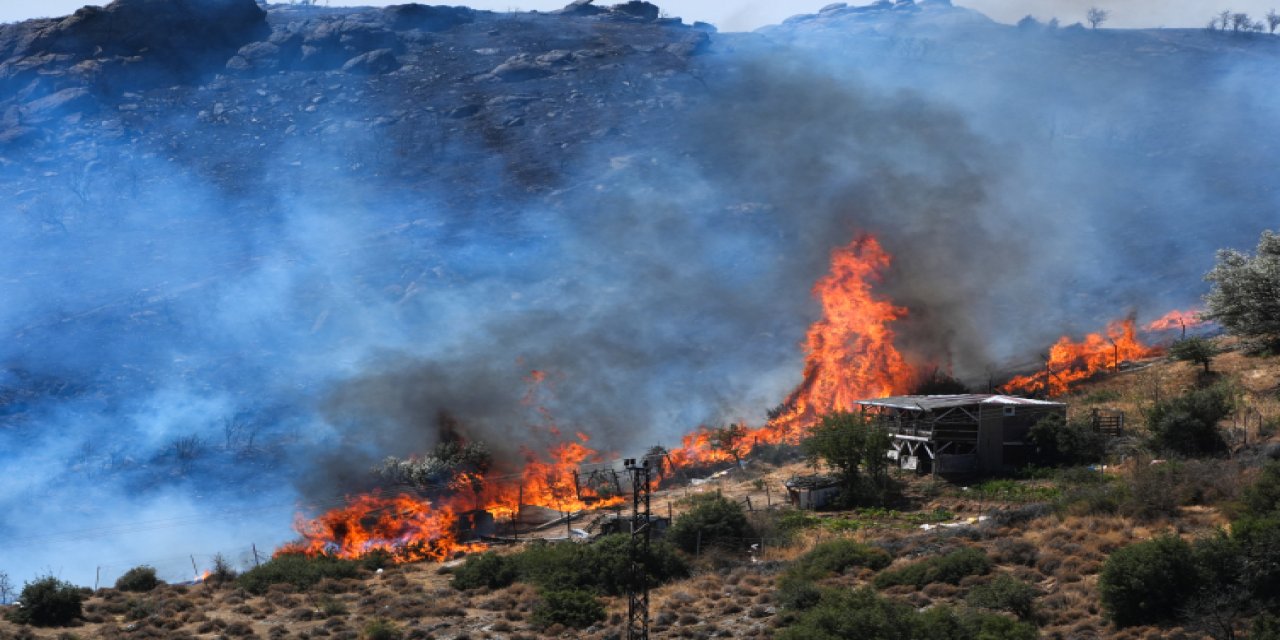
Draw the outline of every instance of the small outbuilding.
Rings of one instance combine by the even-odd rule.
[[[887,453],[901,468],[937,474],[994,473],[1027,465],[1032,448],[1027,437],[1031,427],[1048,415],[1066,416],[1067,404],[1005,395],[983,394],[962,394],[958,395],[898,396],[857,401],[859,408],[893,436],[892,449]]]
[[[834,477],[822,475],[810,475],[793,477],[784,483],[788,496],[788,503],[797,509],[808,510],[822,509],[830,504],[840,493],[839,481]]]

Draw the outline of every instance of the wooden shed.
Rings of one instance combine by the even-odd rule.
[[[788,496],[788,502],[797,509],[808,510],[822,509],[832,502],[840,493],[839,483],[837,479],[829,476],[819,475],[793,477],[784,483]]]
[[[1031,448],[1027,435],[1031,427],[1047,415],[1056,414],[1065,417],[1067,406],[1063,403],[994,394],[965,394],[961,395],[899,396],[857,401],[863,413],[874,416],[876,424],[893,434],[892,449],[887,453],[901,468],[938,474],[988,473],[1013,469],[1028,463]]]

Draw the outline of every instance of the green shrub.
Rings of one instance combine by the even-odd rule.
[[[1034,453],[1036,463],[1055,466],[1070,465],[1086,465],[1102,461],[1106,452],[1106,436],[1095,431],[1087,420],[1074,420],[1069,422],[1061,415],[1051,414],[1038,421],[1028,432],[1028,439],[1035,446]]]
[[[713,547],[726,545],[743,546],[744,539],[754,537],[754,533],[748,521],[742,506],[717,494],[701,494],[693,497],[693,504],[689,511],[677,518],[669,530],[667,536],[673,544],[688,553],[693,553]]]
[[[1244,515],[1253,516],[1266,516],[1280,510],[1280,462],[1272,461],[1265,466],[1256,482],[1244,490],[1241,500]]]
[[[1010,612],[1023,619],[1030,619],[1034,612],[1034,601],[1039,592],[1035,587],[1010,576],[1002,574],[988,583],[974,587],[966,596],[966,603],[973,607]]]
[[[1209,388],[1193,390],[1168,400],[1156,402],[1147,413],[1147,424],[1153,448],[1175,454],[1189,456],[1198,456],[1216,454],[1226,450],[1226,444],[1217,426],[1218,422],[1231,414],[1234,409],[1234,395],[1227,386],[1220,384]]]
[[[862,566],[877,570],[885,568],[892,562],[892,558],[885,550],[863,544],[847,538],[842,538],[819,543],[797,560],[794,568],[805,573],[815,573],[827,575],[840,573],[851,567]]]
[[[1133,544],[1115,551],[1104,563],[1099,582],[1102,605],[1113,622],[1120,627],[1163,622],[1174,619],[1196,593],[1200,583],[1199,576],[1190,545],[1177,536],[1167,535],[1144,542]]]
[[[1252,621],[1247,638],[1250,640],[1280,640],[1280,617],[1270,614],[1265,613],[1258,616]]]
[[[558,624],[573,628],[585,628],[605,618],[605,609],[591,592],[580,590],[554,590],[544,592],[533,610],[532,617],[535,624],[543,628]]]
[[[948,606],[936,606],[919,613],[911,606],[877,595],[874,591],[865,588],[857,590],[827,589],[822,591],[820,602],[795,616],[794,623],[780,630],[776,637],[780,640],[842,640],[855,638],[861,640],[1032,640],[1038,636],[1035,627],[1001,615],[958,611]]]
[[[588,544],[532,544],[520,552],[504,558],[489,554],[471,559],[455,572],[454,587],[462,589],[488,586],[495,588],[517,580],[534,584],[546,590],[588,590],[614,596],[626,593],[631,576],[630,540],[628,535],[611,535]],[[660,541],[652,543],[645,561],[646,573],[652,587],[689,575],[689,568],[671,545]]]
[[[18,600],[22,606],[11,608],[10,619],[15,622],[40,626],[54,626],[67,624],[81,617],[83,596],[81,592],[76,586],[50,575],[25,584]]]
[[[807,610],[818,604],[822,596],[822,589],[814,582],[814,578],[801,572],[788,571],[779,578],[774,596],[783,608],[793,610]]]
[[[142,565],[131,569],[118,578],[115,584],[115,588],[122,591],[137,592],[147,592],[152,590],[161,583],[156,576],[156,571],[153,567]]]
[[[375,619],[368,622],[363,629],[362,640],[399,640],[404,637],[402,630],[396,625],[390,621],[383,619]]]
[[[899,569],[883,572],[876,576],[873,583],[878,589],[896,585],[911,585],[919,588],[932,583],[940,583],[958,584],[965,577],[971,575],[984,575],[990,571],[992,563],[985,553],[978,549],[964,548],[939,557],[930,558],[907,565]]]
[[[246,572],[239,577],[238,584],[251,593],[258,594],[265,593],[271,584],[289,584],[299,589],[305,589],[325,578],[336,579],[352,578],[360,573],[360,563],[328,556],[309,557],[303,554],[291,554],[279,554],[267,562]]]
[[[499,555],[493,552],[487,552],[483,554],[469,556],[463,564],[453,570],[451,584],[455,589],[464,590],[484,587],[495,589],[508,586],[516,580],[518,573],[515,564],[510,558]]]
[[[205,578],[204,583],[210,585],[221,585],[228,584],[236,580],[239,574],[227,559],[220,553],[213,555],[213,566],[209,573]]]

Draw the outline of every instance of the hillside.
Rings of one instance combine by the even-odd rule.
[[[711,548],[689,560],[694,574],[653,591],[653,632],[665,637],[772,637],[777,629],[793,623],[778,583],[813,546],[848,538],[888,551],[894,562],[884,570],[856,569],[823,580],[824,584],[856,587],[869,584],[876,575],[963,548],[981,549],[993,563],[989,572],[950,584],[882,587],[881,592],[918,608],[944,604],[965,607],[966,595],[1002,575],[1031,586],[1034,612],[1030,617],[1045,638],[1113,637],[1135,638],[1199,637],[1216,633],[1211,626],[1117,628],[1103,618],[1098,591],[1099,572],[1112,551],[1170,530],[1188,539],[1211,537],[1227,522],[1242,488],[1254,480],[1265,444],[1275,439],[1280,385],[1280,357],[1259,358],[1230,353],[1215,360],[1215,370],[1244,393],[1235,426],[1258,417],[1261,429],[1249,422],[1247,446],[1242,435],[1229,457],[1157,464],[1144,454],[1133,458],[1121,441],[1112,442],[1112,465],[1101,471],[1084,469],[1042,470],[1025,479],[986,480],[976,484],[952,483],[902,474],[903,494],[894,508],[802,513],[776,503],[785,478],[808,471],[799,461],[778,467],[758,461],[706,485],[674,487],[654,494],[659,512],[672,507],[679,521],[689,493],[719,492],[737,503],[749,496],[756,510],[749,514],[766,548],[750,551],[745,541]],[[538,589],[523,582],[504,588],[460,591],[450,587],[450,570],[434,562],[392,566],[298,590],[281,584],[258,596],[226,583],[163,586],[143,594],[103,588],[87,599],[85,620],[70,629],[28,629],[0,621],[0,638],[49,637],[137,638],[228,637],[296,638],[393,637],[364,635],[373,621],[389,621],[408,638],[557,637],[608,638],[624,634],[625,598],[606,598],[607,620],[580,632],[536,624],[531,616],[540,599]],[[1135,422],[1154,396],[1175,394],[1194,384],[1196,373],[1191,365],[1161,360],[1137,371],[1099,376],[1071,394],[1072,412],[1087,412],[1093,406],[1125,407]],[[1128,435],[1143,437],[1140,426]]]
[[[300,523],[389,485],[376,471],[389,459],[423,459],[442,445],[484,443],[490,492],[495,512],[530,502],[553,511],[573,471],[663,447],[716,457],[684,440],[735,423],[760,434],[792,411],[795,430],[853,398],[900,393],[930,373],[945,372],[978,389],[1038,370],[1053,341],[1198,305],[1216,249],[1250,247],[1275,218],[1280,112],[1270,80],[1280,60],[1280,38],[1253,32],[1002,25],[944,0],[839,4],[750,33],[724,33],[635,0],[611,7],[580,0],[557,12],[494,12],[420,5],[340,9],[234,0],[121,0],[64,17],[0,26],[0,333],[0,463],[11,473],[0,488],[0,537],[12,546],[0,568],[19,582],[50,571],[83,586],[147,561],[171,582],[189,575],[191,559],[244,548],[273,549],[296,540]],[[1164,526],[1059,508],[1061,516],[958,536],[1000,557],[999,539],[1070,547],[1071,566],[998,564],[1045,591],[1042,628],[1065,637],[1103,627],[1091,581],[1104,557],[1087,532],[1118,545]],[[710,635],[683,608],[709,612],[729,634],[770,633],[778,610],[768,599],[779,568],[828,529],[807,521],[791,547],[766,544],[766,560],[717,573],[706,559],[695,581],[662,587],[665,628]],[[978,500],[954,486],[910,481],[898,515],[845,513],[836,520],[886,519],[895,557],[946,546],[914,528],[938,508],[963,519],[1015,497],[1070,495],[1077,479],[1050,475]],[[1202,382],[1184,365],[1159,364],[1087,385],[1070,397],[1075,411],[1114,406],[1136,419],[1150,402]],[[182,595],[207,615],[300,633],[329,623],[296,620],[312,597],[294,593],[267,608],[262,598],[193,584]],[[1254,446],[1277,415],[1275,363],[1227,353],[1215,365],[1246,391],[1232,444]],[[478,607],[493,595],[444,592],[446,579],[427,564],[393,568],[349,586],[341,625],[355,633],[375,611],[355,594],[401,577],[425,588],[421,606]],[[1236,486],[1192,491],[1209,505],[1182,505],[1178,522],[1194,533],[1228,521],[1214,506],[1233,497]],[[768,505],[798,464],[769,470],[765,493],[751,476],[725,479],[725,493]],[[1188,463],[1195,476],[1227,483],[1244,459]],[[889,592],[922,603],[963,593],[938,586]],[[708,583],[733,579],[751,603],[703,594]],[[511,633],[444,616],[444,633]],[[122,600],[88,614],[124,628]],[[449,476],[432,500],[464,498]],[[684,488],[660,498],[678,512]],[[528,615],[506,622],[530,634]],[[543,495],[524,498],[531,477]],[[827,392],[825,404],[796,403]]]

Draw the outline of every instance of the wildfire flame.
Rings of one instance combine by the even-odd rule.
[[[1002,391],[1009,393],[1032,393],[1043,390],[1051,397],[1066,394],[1072,385],[1088,378],[1100,371],[1119,368],[1120,362],[1137,360],[1158,355],[1163,351],[1159,348],[1147,346],[1138,339],[1134,318],[1130,318],[1109,323],[1104,333],[1091,333],[1078,343],[1067,336],[1063,336],[1051,347],[1044,370],[1031,375],[1015,377],[1002,387]]]
[[[578,484],[576,473],[582,464],[611,458],[589,447],[589,436],[581,432],[565,439],[538,397],[547,391],[547,372],[533,371],[525,379],[529,387],[523,399],[545,422],[540,428],[549,439],[543,454],[526,448],[523,468],[512,474],[497,470],[484,477],[459,473],[449,484],[451,491],[433,501],[404,495],[385,497],[373,494],[350,497],[347,505],[310,520],[300,517],[294,525],[303,539],[280,549],[278,553],[328,554],[352,559],[376,550],[388,551],[397,561],[439,560],[474,549],[477,545],[460,542],[457,532],[458,514],[480,508],[501,519],[511,518],[522,503],[568,512],[620,504],[623,496],[599,494]],[[716,441],[713,430],[702,428],[684,437],[681,448],[670,452],[668,459],[676,466],[728,461],[760,444],[795,443],[823,413],[853,409],[855,399],[905,392],[917,374],[895,346],[892,323],[906,316],[907,310],[873,294],[872,287],[891,265],[891,257],[874,237],[866,235],[832,252],[830,272],[816,283],[812,291],[822,307],[822,316],[808,331],[805,342],[806,359],[802,383],[786,398],[782,411],[761,428],[742,428],[738,442],[729,448]]]
[[[1166,331],[1197,327],[1207,322],[1201,317],[1202,311],[1197,309],[1189,310],[1172,310],[1160,318],[1146,325],[1143,330],[1150,332]]]
[[[907,316],[907,310],[873,293],[873,286],[891,265],[892,257],[873,236],[864,235],[832,252],[830,271],[814,285],[812,292],[822,307],[822,317],[810,327],[805,340],[806,360],[802,382],[785,400],[782,412],[762,427],[746,430],[743,454],[758,444],[796,443],[819,418],[826,413],[851,410],[856,400],[906,392],[917,374],[894,344],[895,334],[891,324]],[[712,430],[704,428],[684,437],[681,448],[670,453],[675,466],[730,461],[734,455],[717,443]]]

